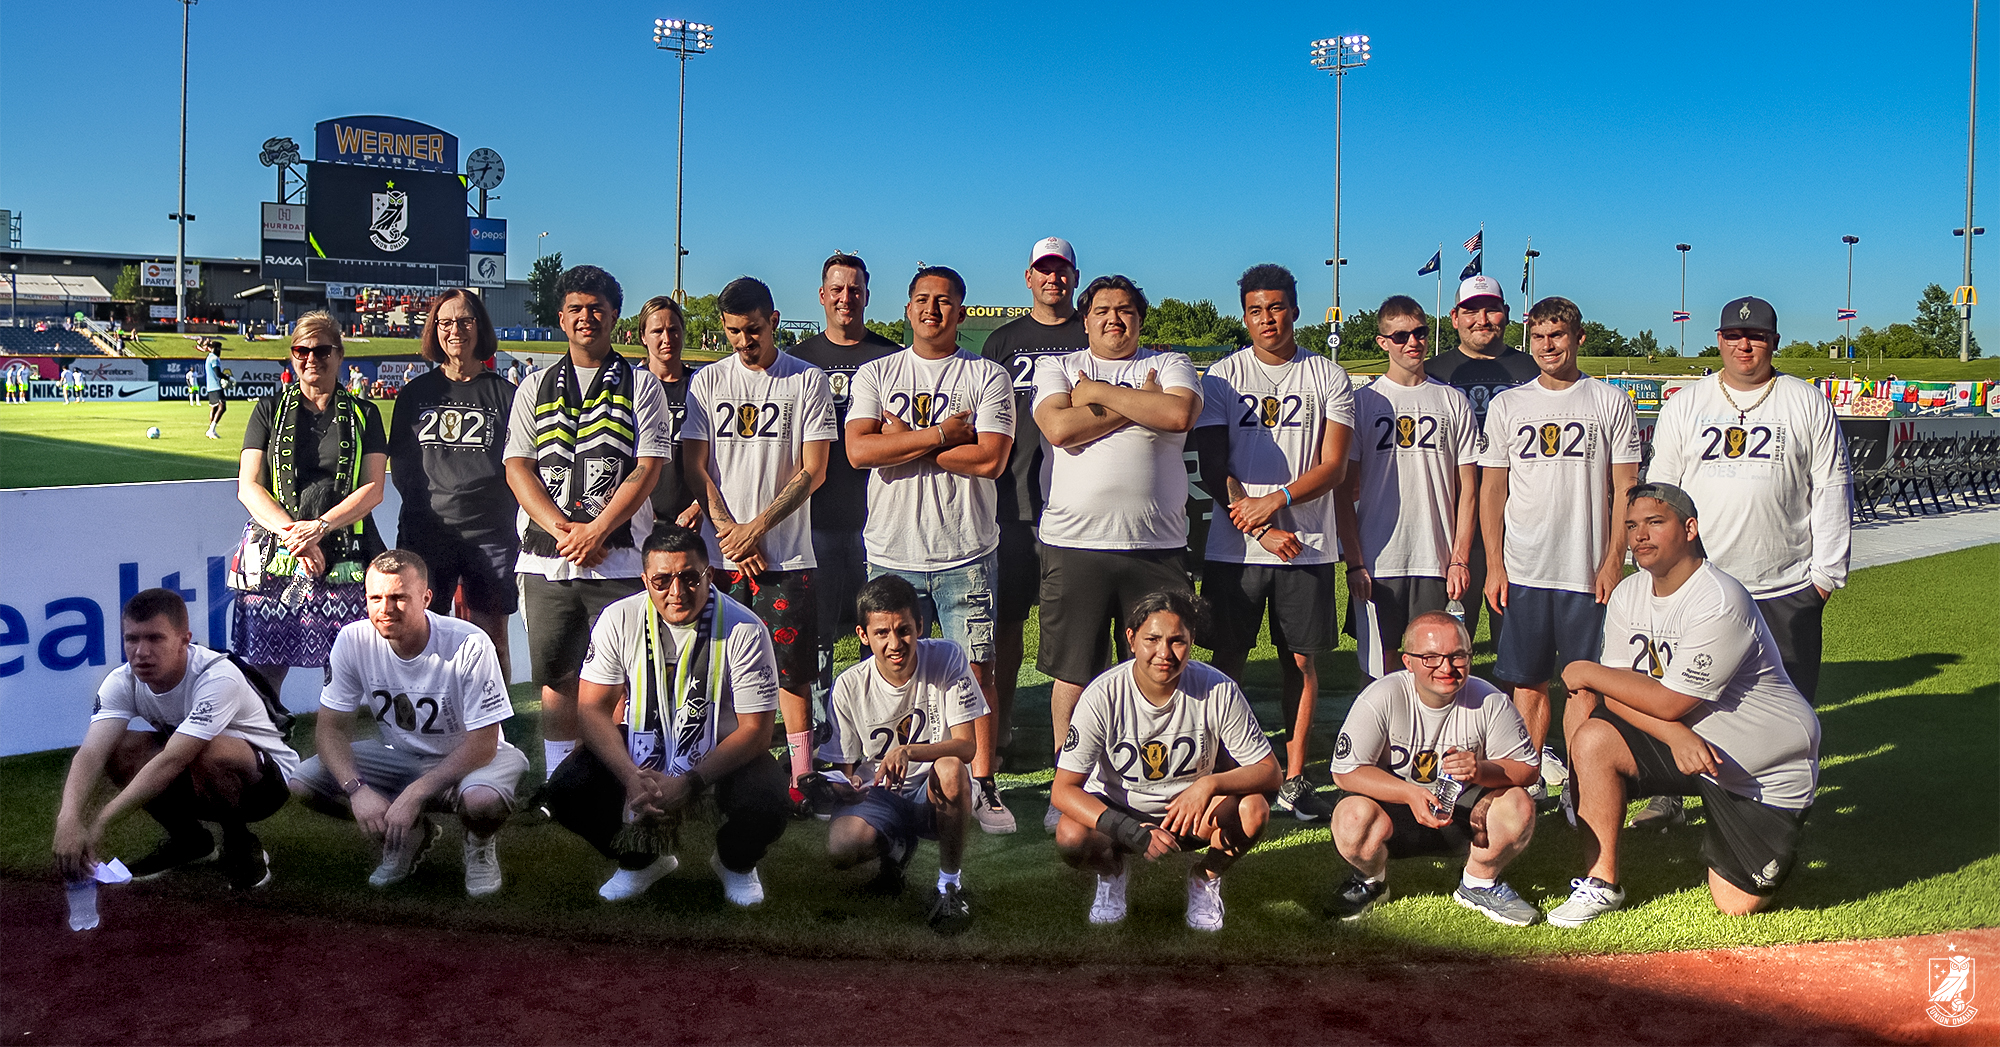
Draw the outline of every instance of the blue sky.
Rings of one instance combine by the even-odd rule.
[[[275,177],[255,159],[264,138],[287,134],[309,149],[315,121],[376,112],[429,122],[503,155],[509,171],[492,213],[510,219],[510,274],[525,276],[544,230],[546,249],[611,269],[633,299],[672,288],[675,63],[650,45],[656,15],[716,23],[718,48],[689,66],[687,287],[702,294],[745,272],[771,282],[783,312],[817,319],[817,264],[834,248],[861,252],[877,276],[872,318],[899,316],[904,276],[920,261],[959,267],[977,304],[1026,304],[1020,273],[1031,241],[1052,233],[1075,241],[1084,273],[1127,272],[1153,295],[1233,302],[1233,277],[1257,261],[1292,265],[1309,319],[1330,304],[1333,83],[1307,66],[1307,41],[1348,31],[1371,34],[1377,58],[1347,81],[1343,301],[1350,310],[1402,291],[1430,303],[1434,283],[1413,273],[1443,241],[1448,280],[1467,259],[1458,246],[1485,222],[1488,270],[1515,291],[1526,237],[1540,250],[1535,291],[1575,298],[1589,318],[1670,341],[1680,282],[1674,242],[1688,241],[1689,346],[1706,339],[1723,300],[1755,292],[1777,304],[1787,337],[1833,338],[1846,270],[1841,234],[1857,234],[1854,301],[1864,324],[1907,320],[1925,283],[1958,283],[1964,182],[1969,6],[1961,3],[1318,5],[743,4],[714,1],[284,4],[204,0],[193,11],[189,176],[190,251],[240,257],[256,253],[256,201],[273,197]],[[0,206],[24,212],[27,247],[172,252],[180,5],[172,0],[71,0],[0,8]],[[2000,310],[1983,309],[1976,330],[2000,339]],[[2000,20],[1987,14],[1988,83]]]

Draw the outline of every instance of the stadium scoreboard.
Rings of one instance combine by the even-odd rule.
[[[317,161],[306,164],[312,203],[307,209],[306,280],[316,283],[450,287],[466,285],[469,231],[464,180],[456,173]]]

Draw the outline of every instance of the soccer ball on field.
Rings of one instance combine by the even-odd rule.
[[[157,426],[148,428],[146,435],[148,439],[157,439],[161,438],[161,430]]]

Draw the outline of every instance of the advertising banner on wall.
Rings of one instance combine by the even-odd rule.
[[[145,287],[155,287],[172,288],[174,264],[165,262],[144,262],[139,265],[141,285]],[[200,284],[200,263],[187,263],[184,268],[182,277],[184,287],[191,289],[198,288]]]
[[[468,257],[468,285],[476,287],[504,287],[506,282],[506,264],[504,255],[475,254]]]
[[[286,204],[262,202],[262,239],[266,241],[288,241],[303,242],[306,237],[306,207],[301,204]]]
[[[265,280],[304,280],[306,275],[306,245],[299,241],[265,239],[262,244],[260,273]]]
[[[111,382],[86,380],[82,393],[82,399],[90,401],[123,401],[146,402],[159,400],[158,384],[150,381],[138,382]],[[66,397],[60,381],[34,380],[29,383],[31,399],[40,401],[61,400]],[[72,391],[69,396],[76,397]]]
[[[83,739],[99,683],[123,660],[118,620],[123,603],[140,590],[157,586],[177,590],[188,602],[194,642],[224,648],[230,641],[232,591],[226,587],[228,557],[234,552],[247,517],[236,496],[235,479],[0,490],[0,549],[49,550],[50,533],[62,534],[61,548],[44,555],[13,555],[0,579],[0,756],[76,745]],[[322,674],[292,672],[282,695],[289,709],[306,712],[316,706]],[[374,517],[392,544],[401,497],[391,484]],[[134,521],[145,521],[144,541],[134,541]]]

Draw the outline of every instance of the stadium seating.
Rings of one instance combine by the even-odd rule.
[[[0,351],[10,355],[77,356],[82,355],[104,355],[103,349],[80,333],[60,328],[54,328],[38,332],[29,327],[0,327]]]

